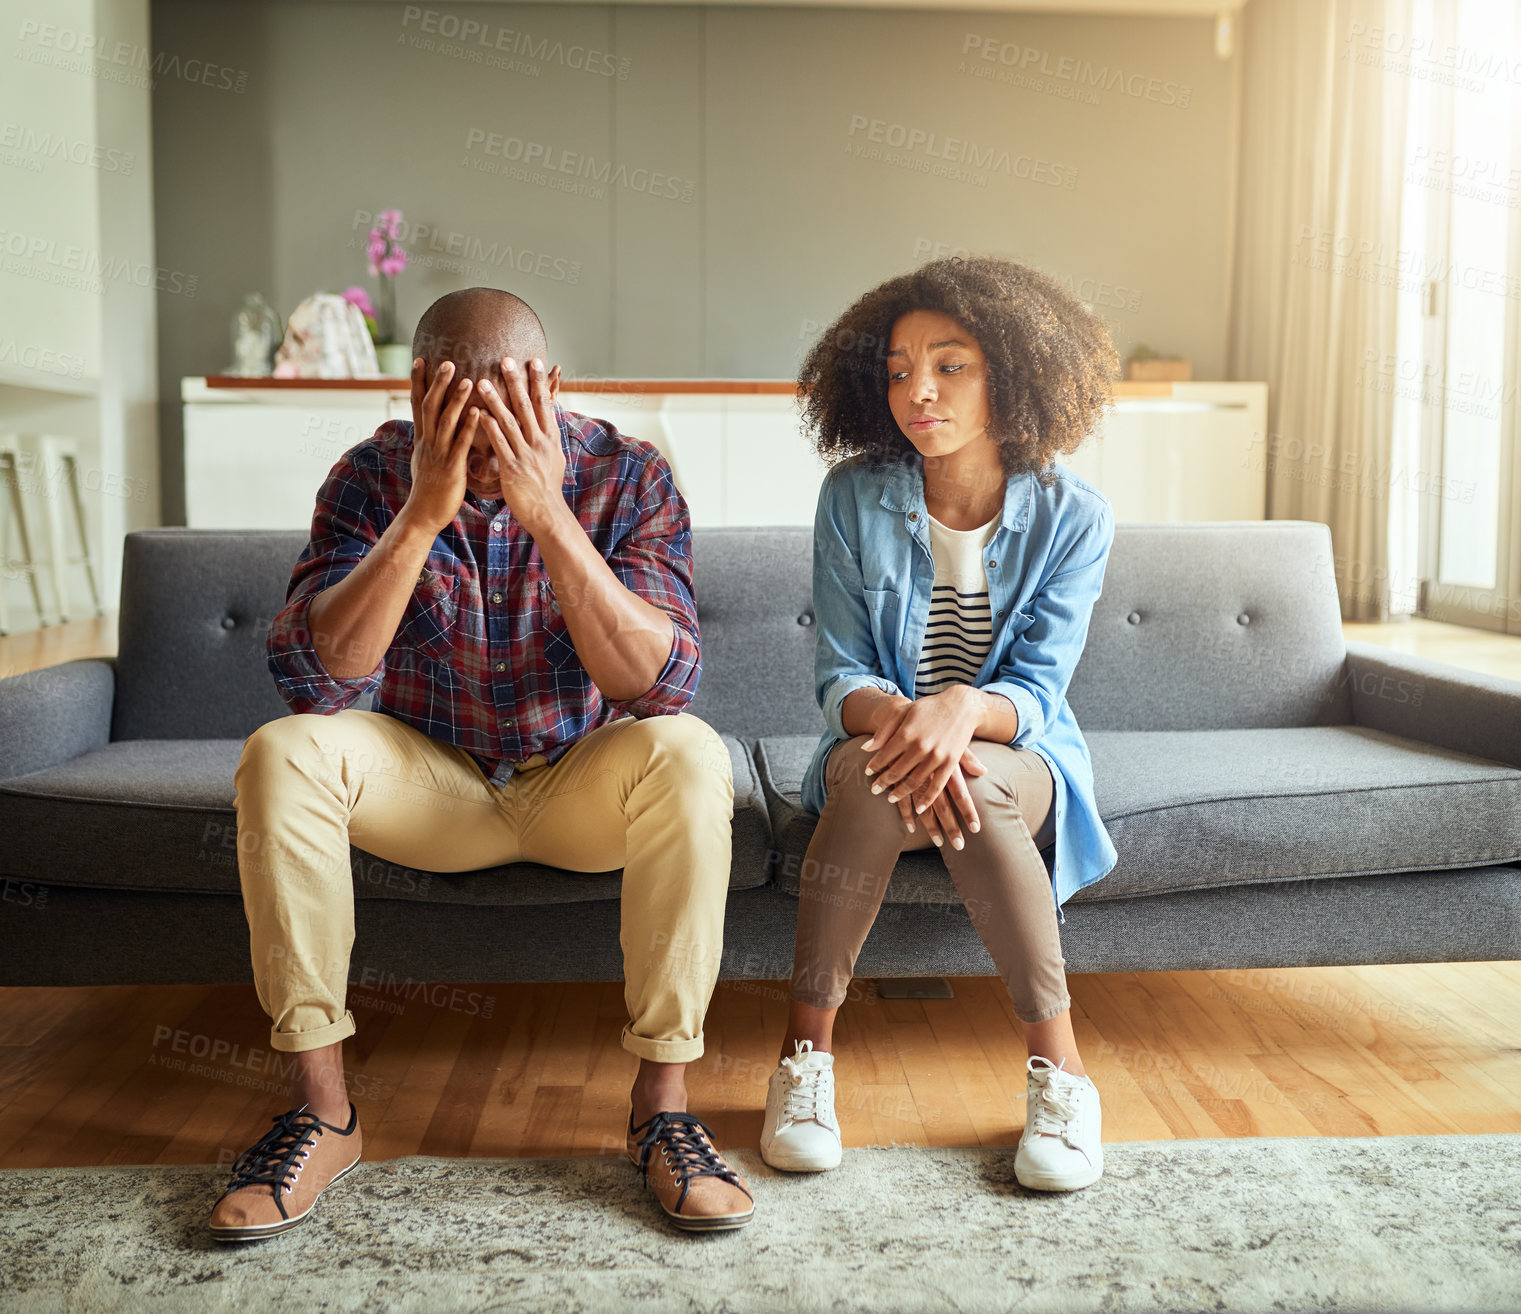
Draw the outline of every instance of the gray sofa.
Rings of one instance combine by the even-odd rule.
[[[1326,526],[1280,521],[1182,525],[1121,524],[1069,698],[1093,752],[1098,802],[1121,858],[1114,872],[1067,903],[1063,942],[1070,972],[1521,959],[1521,685],[1342,639]],[[236,865],[233,772],[244,737],[284,711],[264,663],[264,641],[304,535],[162,529],[127,536],[117,659],[81,660],[0,680],[0,984],[228,983],[251,979]],[[734,858],[722,975],[781,979],[790,974],[798,869],[814,820],[799,807],[799,780],[822,722],[812,695],[811,539],[802,528],[698,530],[694,547],[705,672],[692,710],[725,734],[735,772]],[[618,980],[618,874],[572,874],[529,864],[458,875],[407,869],[355,850],[356,980]],[[993,973],[935,852],[904,856],[858,967],[863,976]]]

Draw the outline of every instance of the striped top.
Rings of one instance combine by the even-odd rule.
[[[934,575],[930,607],[915,683],[915,698],[936,694],[955,683],[974,684],[992,643],[991,609],[982,553],[1000,525],[1000,515],[972,530],[955,530],[944,525],[932,516],[928,516]]]

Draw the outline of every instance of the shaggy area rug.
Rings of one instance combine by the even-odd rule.
[[[838,1171],[806,1177],[772,1173],[752,1150],[729,1156],[756,1191],[757,1218],[737,1233],[694,1237],[671,1230],[629,1164],[618,1158],[451,1160],[416,1158],[366,1164],[332,1190],[306,1224],[282,1238],[244,1247],[218,1247],[202,1229],[223,1175],[210,1167],[129,1167],[0,1172],[0,1310],[11,1311],[508,1311],[830,1311],[834,1314],[936,1311],[1514,1311],[1521,1307],[1521,1135],[1317,1139],[1268,1138],[1108,1144],[1104,1178],[1081,1192],[1046,1196],[1017,1186],[1010,1149],[850,1149]]]

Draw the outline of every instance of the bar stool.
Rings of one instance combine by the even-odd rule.
[[[61,621],[70,620],[69,567],[83,564],[96,617],[105,614],[89,541],[87,518],[80,488],[78,464],[78,445],[76,439],[55,435],[44,435],[37,439],[41,467],[49,483],[45,504],[51,559],[50,563],[58,614]],[[78,555],[68,555],[65,542],[64,512],[60,504],[60,494],[66,495],[72,508],[79,550]],[[55,473],[59,478],[60,488],[53,488]]]
[[[38,567],[33,554],[32,541],[21,477],[23,450],[17,435],[0,434],[0,474],[8,487],[8,500],[12,516],[0,524],[0,636],[10,632],[9,588],[10,580],[24,573],[28,578],[40,626],[46,626],[48,622],[37,577]],[[11,555],[11,523],[13,519],[16,528],[21,554],[18,558]]]

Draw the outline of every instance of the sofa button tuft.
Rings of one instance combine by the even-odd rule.
[[[1236,617],[1238,624],[1244,626],[1250,623],[1250,618],[1248,614],[1243,612]]]
[[[1141,620],[1141,614],[1137,611],[1131,611],[1127,617],[1127,622],[1132,625],[1138,625]]]
[[[221,627],[225,630],[231,630],[235,628],[236,624],[236,620],[231,616],[225,616],[221,622]]]
[[[810,612],[804,612],[797,617],[797,623],[799,626],[808,627],[812,626],[814,622],[814,615]]]

